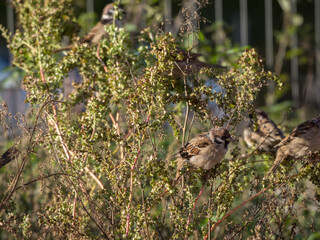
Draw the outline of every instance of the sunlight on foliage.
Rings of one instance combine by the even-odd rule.
[[[262,61],[255,49],[245,50],[234,66],[218,69],[202,69],[200,74],[192,74],[177,78],[173,72],[182,56],[179,52],[178,40],[169,33],[156,33],[149,28],[143,29],[136,43],[130,34],[112,25],[106,27],[109,36],[97,46],[79,42],[64,55],[51,53],[54,49],[59,48],[63,37],[75,23],[71,0],[51,1],[22,1],[13,1],[22,28],[11,36],[1,29],[8,42],[10,50],[14,56],[14,65],[27,73],[22,85],[27,92],[26,102],[31,103],[30,112],[20,127],[24,136],[15,145],[23,145],[18,162],[23,162],[20,175],[16,175],[16,165],[12,163],[10,171],[1,173],[1,182],[9,182],[1,186],[0,223],[0,236],[32,238],[89,239],[111,238],[116,239],[162,239],[203,238],[207,236],[248,238],[254,236],[258,239],[270,238],[276,231],[279,235],[288,236],[298,233],[299,214],[307,215],[311,212],[300,213],[301,206],[311,207],[308,197],[302,194],[305,188],[315,188],[317,202],[320,196],[316,165],[304,166],[300,174],[293,178],[287,176],[270,186],[263,186],[262,180],[265,163],[272,162],[273,156],[263,156],[252,153],[245,156],[239,147],[234,146],[221,164],[208,171],[187,168],[182,170],[185,176],[183,187],[175,182],[176,170],[175,154],[191,135],[208,130],[213,125],[228,126],[235,135],[235,126],[253,111],[253,103],[262,87],[273,81],[281,88],[281,81],[270,72],[266,71]],[[260,191],[264,193],[255,197],[251,202],[238,210],[237,216],[228,214],[234,208]],[[72,81],[70,95],[66,94],[66,81],[74,70],[82,81]],[[317,218],[299,224],[302,230],[312,221],[312,228],[319,225]],[[207,106],[213,102],[219,110],[219,114],[211,112]],[[208,78],[218,85],[219,91],[214,91],[208,84]],[[16,176],[22,180],[15,186],[9,184]],[[203,185],[204,191],[198,202],[197,197]],[[7,112],[3,104],[3,115]],[[228,220],[223,221],[225,216],[229,216]],[[312,212],[316,217],[318,212]]]

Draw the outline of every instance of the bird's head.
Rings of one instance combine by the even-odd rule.
[[[210,130],[210,136],[211,140],[218,144],[223,144],[225,148],[227,148],[229,143],[230,143],[232,139],[230,134],[228,130],[225,128],[219,127],[215,127]]]
[[[101,20],[104,21],[108,21],[112,20],[118,16],[119,14],[124,13],[123,7],[120,5],[116,5],[112,3],[110,3],[105,6],[103,10]]]

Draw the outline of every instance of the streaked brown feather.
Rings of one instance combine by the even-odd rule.
[[[201,134],[197,136],[200,138],[195,139],[195,138],[190,140],[185,146],[181,148],[179,152],[181,156],[182,157],[188,159],[193,156],[198,155],[201,150],[201,148],[203,148],[209,145],[210,144],[210,140],[205,137],[205,134]]]

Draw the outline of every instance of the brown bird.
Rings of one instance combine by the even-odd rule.
[[[250,147],[256,147],[259,151],[272,153],[277,151],[276,145],[280,143],[284,137],[283,133],[277,126],[268,116],[264,111],[258,109],[255,110],[257,117],[257,123],[258,127],[256,131],[253,126],[254,122],[253,116],[250,113],[250,122],[247,128],[244,129],[243,137],[246,144]]]
[[[197,168],[201,168],[207,170],[211,169],[217,164],[221,162],[227,151],[229,143],[231,139],[230,135],[227,129],[218,127],[214,127],[208,132],[203,133],[195,137],[188,142],[185,146],[180,149],[178,156],[178,170],[182,168],[183,164],[186,162]]]
[[[320,150],[320,116],[310,120],[306,121],[300,124],[285,138],[277,145],[278,149],[277,153],[276,158],[273,165],[267,173],[266,177],[276,170],[279,165],[287,158],[301,158],[308,155]]]
[[[102,37],[106,37],[108,35],[106,31],[105,30],[105,26],[107,25],[111,25],[114,23],[116,27],[122,27],[122,24],[120,20],[116,19],[115,18],[115,8],[112,2],[104,7],[102,14],[101,19],[89,32],[80,42],[83,43],[87,42],[88,43],[98,44],[102,38]],[[71,44],[67,46],[53,51],[54,53],[66,50],[70,50],[76,44],[74,43]],[[123,12],[123,10],[120,6],[118,9],[119,12]]]
[[[206,68],[216,70],[221,70],[226,69],[225,67],[218,65],[206,63],[199,60],[198,61],[198,57],[202,56],[202,54],[196,53],[192,53],[189,51],[185,51],[181,49],[177,49],[177,55],[181,55],[176,59],[175,63],[175,67],[173,69],[172,73],[173,77],[177,78],[196,73],[199,73],[201,69]]]

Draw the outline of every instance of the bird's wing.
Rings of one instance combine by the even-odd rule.
[[[309,120],[300,124],[286,137],[277,145],[274,147],[280,147],[292,141],[294,138],[299,137],[300,137],[308,132],[313,126],[314,128],[314,124],[312,120]]]
[[[93,38],[97,33],[99,30],[100,32],[102,27],[104,31],[104,27],[102,23],[100,22],[98,22],[91,30],[88,34],[84,36],[84,38],[80,41],[83,42],[91,42]]]
[[[201,150],[211,144],[213,143],[206,137],[206,134],[202,134],[192,139],[183,147],[181,149],[179,152],[181,157],[187,159],[188,159],[199,154]]]

